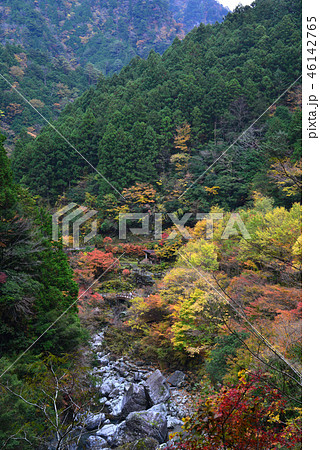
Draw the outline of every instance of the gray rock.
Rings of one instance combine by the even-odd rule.
[[[148,398],[152,406],[157,404],[166,402],[170,397],[170,391],[165,379],[161,373],[159,369],[152,373],[146,381],[145,384]]]
[[[101,364],[104,364],[109,362],[109,357],[106,355],[105,355],[101,357],[98,357],[98,359]]]
[[[121,363],[115,365],[114,367],[117,372],[123,377],[125,377],[129,375],[129,373],[126,366],[123,362],[119,362]]]
[[[91,342],[91,344],[92,348],[96,350],[96,349],[102,345],[103,341],[104,333],[102,332],[94,336]]]
[[[118,397],[121,393],[121,392],[119,387],[115,387],[109,394],[109,395],[110,398],[114,398]]]
[[[123,399],[122,410],[122,416],[125,417],[130,413],[136,411],[142,411],[147,409],[149,405],[146,395],[145,389],[143,385],[131,384]]]
[[[142,375],[144,375],[140,372],[136,372],[135,371],[134,376],[133,378],[135,382],[138,382],[142,380]]]
[[[166,381],[173,386],[178,387],[182,386],[185,380],[186,375],[182,372],[178,370],[179,371],[176,371],[171,375],[167,379]]]
[[[160,447],[158,441],[152,438],[148,437],[146,437],[133,442],[128,443],[123,445],[123,446],[117,448],[116,450],[156,450]]]
[[[114,388],[115,387],[114,384],[113,380],[105,379],[104,380],[100,387],[100,391],[105,397],[105,395],[109,395],[110,393]]]
[[[119,425],[109,424],[104,426],[99,430],[96,433],[97,436],[101,437],[106,440],[109,445],[114,445],[117,436]]]
[[[122,413],[124,396],[119,396],[110,404],[111,408],[110,414],[112,415],[114,419],[117,419],[122,416]]]
[[[104,449],[108,448],[106,441],[106,440],[101,437],[97,436],[90,436],[86,441],[85,445],[87,449],[93,449],[97,450]]]
[[[177,427],[181,427],[183,425],[183,421],[175,417],[169,415],[168,417],[167,415],[167,425],[168,429],[173,429]]]
[[[159,412],[161,412],[167,414],[167,408],[166,404],[162,403],[155,405],[151,407],[148,411]]]
[[[89,413],[85,418],[84,422],[84,426],[90,431],[95,429],[99,427],[105,420],[106,417],[104,413],[95,414]]]
[[[129,442],[132,442],[141,438],[150,437],[156,440],[160,443],[166,442],[168,433],[167,424],[166,413],[162,412],[153,411],[149,409],[148,411],[133,412],[129,414],[126,420],[119,425],[117,436],[117,445],[122,445]]]
[[[96,367],[92,369],[92,374],[95,375],[103,375],[107,370],[107,368],[103,367]]]

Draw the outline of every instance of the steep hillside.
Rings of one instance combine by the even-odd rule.
[[[175,183],[171,188],[176,199],[222,152],[255,119],[300,75],[300,0],[288,1],[258,0],[253,7],[244,7],[229,15],[222,24],[202,26],[192,31],[183,41],[176,40],[162,57],[153,51],[146,60],[137,58],[118,75],[99,82],[96,89],[92,89],[66,108],[56,125],[81,153],[119,190],[131,186],[136,182],[154,183],[161,178],[157,189],[165,188],[166,173]],[[55,132],[45,129],[35,141],[29,144],[21,143],[14,158],[15,174],[36,193],[52,199],[76,184],[83,175],[88,175],[91,192],[95,194],[113,192],[109,184],[94,172]],[[215,165],[214,171],[208,171],[192,194],[197,202],[201,199],[210,203],[210,193],[203,188],[219,186],[219,196],[221,203],[234,208],[245,203],[254,180],[266,169],[265,165],[271,156],[258,143],[268,130],[264,124],[268,115]],[[297,135],[292,130],[297,120],[298,111],[290,105],[299,93],[295,89],[283,101],[284,109],[277,120],[282,123],[276,128],[290,135],[285,145],[291,155]]]
[[[227,10],[213,0],[195,4],[192,0],[188,2],[172,2],[171,7],[175,14],[172,14],[167,0],[152,0],[147,2],[142,0],[112,0],[108,1],[98,0],[67,1],[29,0],[4,0],[0,8],[1,17],[0,43],[18,43],[27,48],[38,49],[52,56],[62,55],[73,65],[79,63],[84,66],[88,63],[92,63],[101,71],[108,74],[119,70],[136,55],[143,57],[147,56],[151,48],[161,53],[170,45],[175,36],[181,37],[195,25],[201,22],[221,21]]]
[[[2,131],[7,136],[6,148],[11,150],[14,146],[17,136],[22,130],[34,138],[46,122],[33,110],[32,105],[49,120],[56,119],[66,104],[73,101],[89,87],[91,83],[97,82],[100,72],[92,67],[85,69],[81,67],[72,67],[64,57],[53,58],[38,50],[26,49],[17,45],[6,44],[6,46],[0,46],[0,74],[12,85],[10,86],[1,76],[0,81],[0,123]],[[32,106],[28,105],[14,89],[22,93],[30,102]]]
[[[119,1],[85,0],[81,1],[15,0],[4,0],[0,6],[0,31],[1,73],[30,100],[35,101],[34,106],[38,105],[40,112],[49,120],[56,118],[64,106],[86,90],[90,84],[96,83],[100,72],[107,75],[117,72],[137,55],[146,58],[151,48],[162,54],[177,36],[181,39],[195,24],[221,21],[227,10],[213,0],[196,4],[192,1],[186,2],[176,1],[169,4],[167,0],[145,2],[141,0]],[[44,123],[1,78],[0,110],[2,110],[1,129],[7,137],[6,148],[11,152],[18,133],[23,130],[36,135]]]

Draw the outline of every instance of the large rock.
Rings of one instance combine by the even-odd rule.
[[[166,381],[170,384],[175,387],[179,387],[182,386],[185,380],[186,375],[182,372],[178,370],[168,377]]]
[[[109,395],[111,391],[115,388],[115,384],[114,380],[110,379],[104,379],[99,389],[102,395]]]
[[[116,441],[119,425],[109,424],[104,426],[99,430],[96,433],[97,436],[101,437],[106,440],[106,442],[110,445],[116,445]]]
[[[123,400],[121,413],[123,417],[127,417],[129,413],[136,411],[142,411],[147,409],[149,405],[146,394],[144,386],[140,385],[132,384],[129,388],[124,397]]]
[[[125,421],[120,424],[117,433],[117,445],[122,445],[147,437],[153,438],[160,443],[166,442],[168,434],[166,413],[152,410],[152,408],[146,411],[134,412],[130,413]]]
[[[124,396],[122,395],[120,396],[115,398],[110,401],[109,405],[110,413],[110,417],[111,415],[113,419],[118,419],[122,417],[122,415]]]
[[[166,402],[170,397],[170,391],[165,379],[161,373],[159,369],[152,373],[146,381],[145,384],[147,395],[152,406],[157,404]]]
[[[105,421],[106,417],[104,413],[95,414],[89,413],[85,418],[84,423],[85,427],[90,431],[95,429],[97,428]]]
[[[166,404],[164,403],[159,403],[161,404],[157,404],[153,406],[148,410],[150,411],[159,412],[163,412],[167,414],[168,412],[168,408]]]
[[[97,436],[90,436],[85,443],[86,449],[96,449],[94,450],[107,449],[108,447],[106,441],[106,440],[101,437]]]

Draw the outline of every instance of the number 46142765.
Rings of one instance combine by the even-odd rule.
[[[316,48],[315,48],[317,43],[316,38],[316,34],[311,32],[314,31],[314,33],[317,27],[315,21],[316,23],[316,17],[307,17],[307,22],[311,22],[307,24],[307,52],[311,54],[312,55],[311,57],[307,56],[307,70],[311,72],[306,73],[312,80],[315,75],[316,77],[316,55],[313,54],[316,52]],[[315,62],[310,62],[313,61]]]

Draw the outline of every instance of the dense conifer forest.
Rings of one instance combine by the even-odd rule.
[[[56,119],[67,103],[72,102],[90,86],[96,84],[101,74],[108,75],[119,71],[137,55],[146,58],[152,48],[161,54],[169,47],[175,37],[183,38],[196,24],[221,22],[228,10],[214,0],[198,2],[189,1],[147,1],[141,0],[119,1],[53,1],[11,0],[2,2],[0,6],[0,37],[1,73],[14,86],[10,88],[1,77],[0,81],[1,93],[0,97],[1,127],[8,137],[6,147],[13,148],[17,136],[21,131],[36,136],[44,123],[38,115],[27,107],[14,89],[20,89],[36,108],[48,119]]]

